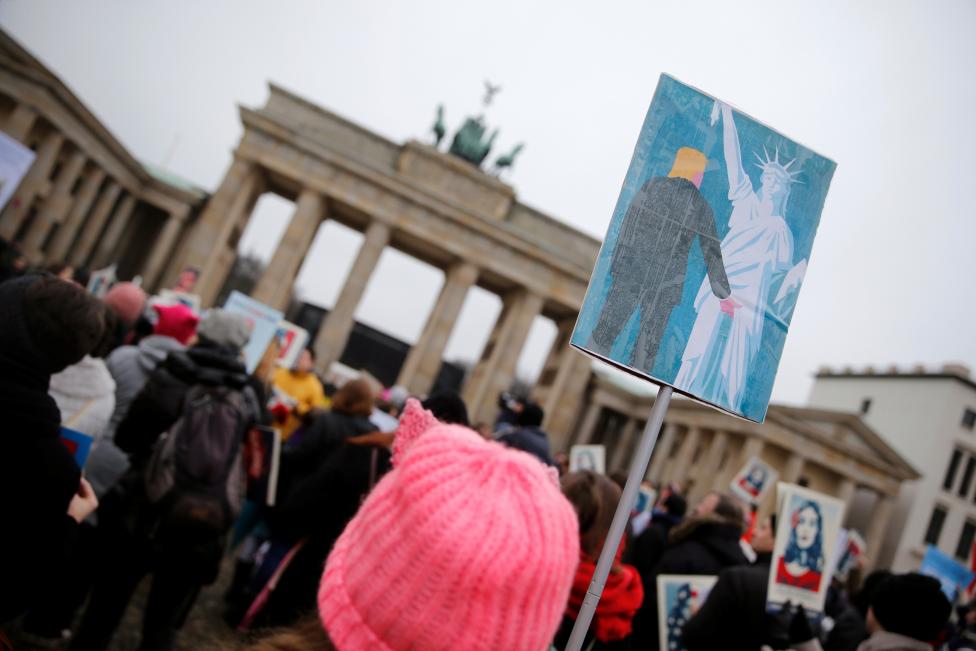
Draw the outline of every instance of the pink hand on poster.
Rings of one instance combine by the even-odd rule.
[[[730,296],[720,301],[720,308],[722,312],[726,314],[733,319],[735,310],[741,307],[741,304],[737,302]]]

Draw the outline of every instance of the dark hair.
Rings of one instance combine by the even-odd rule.
[[[687,510],[687,502],[684,497],[677,493],[670,493],[663,501],[662,506],[666,509],[668,514],[675,517],[680,518],[684,516]]]
[[[110,353],[120,344],[124,330],[122,321],[114,311],[102,302],[102,314],[104,326],[104,330],[102,336],[90,353],[92,357],[101,358],[107,358]]]
[[[731,496],[725,493],[715,492],[719,499],[714,511],[714,513],[724,519],[737,524],[741,527],[744,520],[744,514],[737,500]]]
[[[604,542],[612,521],[614,513],[621,496],[621,489],[605,476],[586,470],[565,474],[560,481],[563,494],[573,505],[579,521],[580,543],[582,550],[595,560]]]
[[[87,288],[91,274],[90,270],[84,266],[79,266],[74,269],[72,278],[76,282],[83,288]]]
[[[320,621],[317,617],[312,616],[302,620],[293,626],[285,628],[273,629],[263,636],[236,646],[236,651],[337,651]],[[220,646],[221,651],[226,651],[226,646]]]
[[[308,352],[313,362],[316,360],[316,354],[313,346],[308,346],[303,349],[303,352]]]
[[[39,279],[27,288],[24,295],[23,309],[25,322],[32,340],[38,349],[44,351],[50,364],[48,370],[53,373],[76,363],[95,348],[103,336],[105,325],[103,305],[98,300],[76,285],[53,276],[48,276]]]
[[[544,411],[538,404],[529,402],[525,404],[521,412],[517,415],[516,424],[522,427],[537,427],[541,426],[544,419]]]
[[[851,599],[852,604],[860,613],[862,617],[866,617],[870,605],[875,593],[884,580],[893,575],[891,571],[886,569],[881,569],[872,571],[864,580],[861,589]]]
[[[55,262],[47,265],[44,270],[49,273],[53,275],[58,276],[65,270],[69,268],[69,264],[62,262]]]
[[[462,425],[468,428],[469,422],[467,408],[462,398],[455,392],[439,392],[431,395],[421,403],[424,408],[432,412],[437,419],[445,423]]]
[[[907,573],[888,576],[879,584],[872,597],[870,606],[875,618],[884,630],[924,642],[933,642],[941,633],[951,614],[952,608],[937,579],[917,573]]]
[[[358,378],[348,381],[339,388],[332,398],[332,411],[349,415],[369,416],[372,412],[374,399],[371,383],[367,379]]]

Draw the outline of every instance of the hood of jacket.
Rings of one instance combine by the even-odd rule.
[[[687,518],[681,523],[671,528],[669,535],[669,543],[674,544],[684,541],[695,541],[712,551],[718,559],[731,564],[739,564],[744,562],[745,558],[739,543],[742,532],[741,525],[729,521],[713,514],[702,516],[695,516]]]
[[[212,386],[225,386],[235,389],[243,389],[248,379],[244,363],[237,351],[230,348],[218,346],[208,342],[196,345],[183,351],[179,351],[168,355],[163,363],[164,367],[177,378],[189,385],[200,384]]]
[[[880,631],[875,633],[867,640],[863,642],[857,647],[857,651],[931,651],[932,647],[927,643],[905,636],[885,631]]]
[[[78,401],[88,401],[114,395],[116,384],[109,371],[103,359],[85,356],[82,360],[58,373],[51,376],[49,392],[53,395],[58,395]]]
[[[170,353],[187,350],[185,346],[177,340],[171,337],[162,335],[151,335],[139,341],[138,348],[137,363],[148,376]]]

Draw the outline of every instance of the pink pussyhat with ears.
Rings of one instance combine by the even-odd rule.
[[[407,403],[393,444],[393,469],[377,485],[338,540],[327,561],[318,596],[319,612],[327,632],[338,651],[542,651],[547,649],[563,616],[579,557],[579,529],[574,509],[561,493],[554,473],[529,454],[486,441],[467,427],[441,424],[412,398]]]

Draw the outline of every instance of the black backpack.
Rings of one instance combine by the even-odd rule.
[[[245,484],[242,458],[244,434],[249,420],[246,396],[241,391],[229,388],[195,385],[187,393],[181,417],[157,441],[144,474],[144,484],[148,500],[158,507],[161,515],[160,526],[169,533],[185,537],[190,540],[221,535],[229,529],[240,510],[243,499]]]

